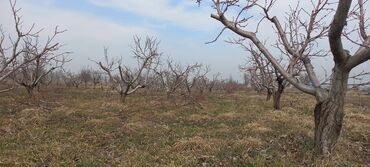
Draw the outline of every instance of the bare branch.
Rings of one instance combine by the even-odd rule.
[[[134,45],[131,49],[134,56],[138,64],[137,69],[132,69],[128,67],[121,64],[122,59],[109,59],[108,52],[108,48],[104,48],[104,53],[105,63],[94,61],[109,77],[113,88],[120,94],[122,102],[126,101],[125,100],[126,96],[132,94],[141,88],[145,88],[147,86],[149,77],[151,74],[157,68],[161,54],[158,50],[159,41],[154,38],[146,37],[144,41],[139,37],[135,35],[134,40]]]
[[[344,27],[346,24],[347,15],[348,15],[351,5],[352,0],[340,0],[338,6],[336,13],[330,27],[329,34],[329,40],[331,51],[334,57],[334,61],[338,64],[344,64],[346,60],[349,56],[349,53],[346,52],[343,47],[342,40],[341,38]]]

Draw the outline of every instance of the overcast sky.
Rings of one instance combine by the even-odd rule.
[[[211,7],[206,5],[197,6],[193,0],[18,0],[16,5],[22,9],[21,13],[23,16],[24,28],[35,22],[38,28],[45,28],[44,34],[50,33],[57,26],[68,31],[61,35],[58,41],[67,45],[62,50],[74,52],[70,56],[73,60],[66,67],[75,71],[85,67],[95,67],[97,66],[88,59],[98,60],[102,59],[104,46],[109,47],[109,52],[110,56],[118,57],[122,56],[125,62],[129,64],[134,62],[131,58],[130,47],[133,35],[137,35],[145,37],[147,35],[156,37],[161,41],[160,48],[165,57],[170,57],[177,61],[181,61],[184,65],[197,62],[209,65],[214,73],[221,72],[226,79],[230,74],[235,78],[240,78],[241,74],[239,71],[238,66],[244,63],[247,58],[247,53],[240,48],[223,42],[223,40],[233,36],[228,33],[221,37],[219,41],[207,45],[204,43],[214,39],[222,28],[221,24],[209,18],[212,11]],[[10,5],[8,0],[0,0],[0,23],[6,31],[12,32],[14,24],[11,17]],[[322,75],[322,67],[330,69],[332,65],[330,57],[319,60],[316,64],[316,68]],[[286,11],[290,0],[278,2],[275,12]],[[275,34],[271,30],[267,30],[263,35],[267,39]],[[369,63],[357,69],[370,71]],[[270,25],[264,28],[271,28]]]

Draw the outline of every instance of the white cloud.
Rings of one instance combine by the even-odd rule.
[[[206,31],[213,29],[215,24],[210,18],[210,11],[200,7],[195,10],[196,4],[194,1],[188,0],[173,4],[173,1],[169,0],[113,0],[87,0],[95,5],[105,7],[114,8],[122,11],[131,12],[135,14],[160,21],[168,22],[174,25],[197,30]]]
[[[111,20],[104,17],[100,17],[95,13],[89,13],[85,11],[78,12],[73,10],[66,10],[53,6],[52,0],[18,0],[18,7],[22,7],[21,13],[26,24],[36,23],[37,27],[46,29],[45,34],[49,34],[54,30],[54,26],[59,25],[61,29],[67,29],[68,31],[60,36],[59,42],[67,44],[64,48],[65,51],[72,51],[74,55],[71,55],[72,61],[66,65],[66,69],[70,69],[76,71],[83,67],[88,65],[97,68],[93,62],[88,61],[88,57],[95,60],[101,60],[103,53],[103,47],[108,45],[111,56],[123,56],[125,64],[136,63],[131,59],[130,47],[132,40],[132,36],[137,34],[142,36],[149,35],[158,37],[161,41],[160,48],[165,54],[164,58],[169,56],[175,60],[185,64],[198,62],[211,65],[214,72],[222,72],[227,76],[232,74],[235,78],[239,78],[238,66],[243,56],[242,51],[232,46],[225,44],[221,41],[214,45],[203,45],[206,41],[212,39],[217,32],[205,32],[201,38],[187,35],[186,39],[179,39],[170,35],[157,33],[155,30],[140,26],[131,26],[118,24]],[[10,12],[9,5],[6,1],[0,1],[0,23],[4,24],[4,29],[9,31],[13,29],[13,23]],[[207,19],[217,25],[218,23],[209,18]]]
[[[146,28],[135,26],[123,25],[112,22],[96,16],[80,12],[64,10],[56,8],[50,5],[50,0],[43,1],[37,4],[27,1],[18,0],[18,7],[22,8],[20,15],[23,15],[24,26],[25,28],[35,22],[38,28],[45,28],[43,35],[51,34],[54,29],[54,26],[58,26],[62,29],[66,29],[67,31],[59,36],[58,41],[67,45],[62,50],[74,52],[70,57],[74,60],[66,66],[70,67],[74,70],[77,70],[82,67],[92,63],[88,61],[88,58],[95,59],[100,59],[103,54],[103,47],[107,45],[110,49],[111,56],[121,56],[129,54],[129,47],[132,37],[137,34],[142,35],[155,35],[154,31]],[[0,1],[0,23],[2,23],[5,30],[9,32],[14,32],[13,24],[9,3],[5,1]]]
[[[141,35],[153,35],[158,37],[161,41],[160,47],[163,52],[176,60],[185,64],[189,63],[198,62],[211,65],[214,72],[222,72],[227,77],[230,73],[235,78],[239,78],[238,65],[243,64],[248,54],[239,48],[228,44],[223,43],[223,39],[234,36],[234,33],[228,32],[221,37],[218,42],[210,45],[204,45],[204,42],[211,40],[217,35],[221,27],[220,23],[210,18],[209,15],[213,12],[210,6],[205,5],[198,9],[192,0],[184,0],[172,5],[170,0],[101,0],[88,0],[98,5],[106,6],[110,9],[114,8],[146,17],[149,25],[142,25],[138,26],[121,24],[105,17],[99,16],[99,13],[89,13],[86,11],[79,11],[63,9],[53,5],[56,0],[18,0],[18,7],[22,7],[22,13],[26,26],[36,22],[38,28],[44,28],[48,32],[53,31],[54,26],[58,25],[63,29],[69,30],[60,36],[59,41],[68,45],[63,50],[75,52],[72,56],[73,60],[67,67],[69,69],[78,70],[82,67],[88,65],[96,67],[88,58],[97,60],[101,58],[103,54],[103,46],[110,46],[110,56],[123,56],[126,58],[124,63],[135,63],[131,60],[126,61],[131,55],[129,46],[132,41],[132,36],[136,34]],[[5,30],[9,31],[13,29],[13,22],[10,14],[9,2],[6,0],[0,0],[0,22]],[[196,36],[192,35],[187,36],[170,33],[162,32],[160,29],[169,24],[189,28],[192,30],[208,30],[205,32],[198,32]],[[273,43],[276,36],[270,22],[260,27],[259,37],[264,40],[268,40]],[[282,0],[277,2],[272,14],[277,15],[280,19],[284,19],[284,13],[280,11],[287,11],[289,3],[295,0]],[[322,71],[322,66],[326,68],[329,72],[332,65],[332,57],[322,59],[318,59],[314,61],[317,70]],[[369,71],[369,61],[367,63],[357,68],[356,71]],[[252,22],[249,24],[253,27],[258,22]],[[327,47],[327,41],[325,41],[323,46]],[[189,33],[185,29],[183,33]],[[157,24],[162,22],[165,24]]]

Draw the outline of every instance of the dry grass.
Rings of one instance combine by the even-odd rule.
[[[203,109],[186,106],[166,100],[165,96],[159,95],[142,96],[138,95],[130,96],[126,104],[121,104],[117,96],[107,95],[105,91],[91,89],[81,90],[51,90],[47,93],[42,93],[38,99],[26,100],[23,93],[19,91],[0,95],[0,166],[133,166],[370,166],[370,113],[368,105],[363,102],[359,103],[357,99],[369,99],[364,95],[358,98],[358,92],[350,92],[347,100],[345,121],[343,131],[335,152],[330,158],[316,161],[312,159],[313,137],[313,123],[312,112],[315,102],[313,98],[299,93],[287,92],[283,98],[282,104],[283,108],[280,112],[272,111],[271,102],[265,102],[265,97],[251,92],[240,92],[232,94],[215,93],[202,101]]]

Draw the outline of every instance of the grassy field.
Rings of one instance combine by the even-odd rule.
[[[314,98],[306,95],[290,92],[283,95],[282,103],[283,109],[279,112],[273,112],[271,102],[266,102],[264,96],[252,92],[241,92],[230,94],[216,93],[208,96],[202,100],[202,109],[183,104],[175,99],[168,100],[162,95],[137,94],[129,97],[126,104],[121,104],[117,95],[107,93],[101,90],[85,89],[54,89],[40,94],[39,98],[27,99],[22,90],[0,95],[0,166],[84,166],[88,167],[99,166],[279,166],[370,166],[370,97],[357,92],[349,92],[346,107],[346,114],[343,130],[335,152],[329,159],[313,161],[312,157],[313,139],[313,116]]]

